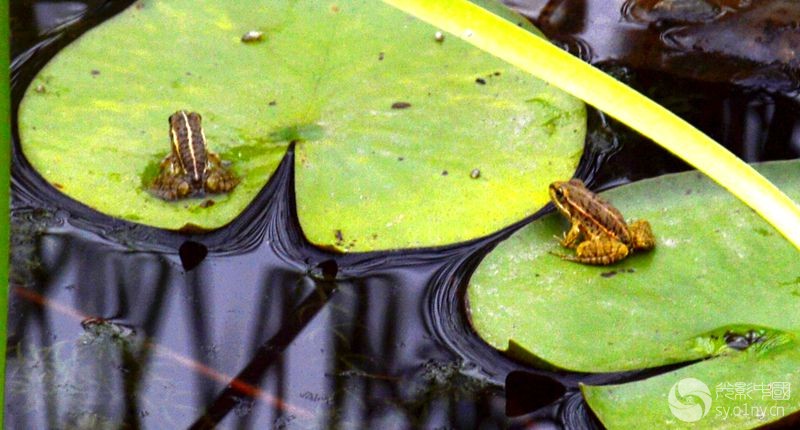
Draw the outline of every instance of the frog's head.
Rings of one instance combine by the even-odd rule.
[[[574,215],[572,208],[573,208],[575,198],[582,194],[586,191],[584,183],[581,180],[572,178],[568,181],[557,181],[550,184],[549,189],[549,193],[552,201],[561,213],[568,217],[568,218]]]
[[[569,217],[571,213],[567,204],[567,197],[569,193],[567,187],[568,183],[563,181],[557,181],[550,184],[549,188],[549,192],[551,200],[558,210],[566,216]]]

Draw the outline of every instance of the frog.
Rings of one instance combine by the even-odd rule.
[[[618,209],[588,189],[580,179],[571,179],[567,181],[557,181],[550,184],[549,193],[552,201],[558,211],[570,221],[571,227],[560,239],[560,243],[564,248],[575,249],[575,255],[567,255],[555,254],[563,259],[580,263],[594,265],[609,265],[620,261],[635,251],[646,251],[654,248],[656,242],[649,222],[645,220],[638,220],[628,224]]]
[[[201,197],[207,193],[213,194],[230,192],[241,182],[236,175],[228,168],[226,163],[215,153],[208,149],[207,142],[202,126],[202,117],[199,113],[180,110],[169,116],[169,130],[171,146],[171,152],[161,161],[159,173],[150,187],[150,191],[159,198],[170,201],[193,197]]]

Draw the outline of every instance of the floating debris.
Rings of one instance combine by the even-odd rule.
[[[473,179],[477,179],[479,178],[481,173],[479,169],[475,168],[470,173],[470,177]]]
[[[246,33],[241,37],[241,41],[245,43],[253,43],[262,41],[264,37],[264,33],[260,31],[252,30]]]
[[[434,36],[435,40],[435,41],[440,43],[443,42],[445,37],[442,31],[437,31]]]
[[[411,103],[407,102],[404,102],[400,101],[402,102],[396,102],[391,105],[391,108],[394,109],[405,109],[411,107]]]

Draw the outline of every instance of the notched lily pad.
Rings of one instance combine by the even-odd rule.
[[[800,384],[800,347],[795,336],[786,333],[780,343],[722,356],[641,381],[617,385],[601,386],[583,386],[582,390],[587,402],[606,428],[613,429],[642,428],[751,429],[784,419],[800,411],[800,396],[795,392]]]
[[[341,251],[365,251],[448,244],[486,235],[537,211],[547,200],[542,184],[572,174],[582,151],[585,131],[584,104],[452,36],[437,43],[435,29],[379,1],[341,1],[334,4],[308,0],[292,2],[152,0],[141,2],[81,37],[52,60],[33,81],[20,108],[20,133],[24,154],[45,178],[73,198],[110,215],[173,230],[190,224],[209,229],[221,226],[238,214],[269,179],[291,141],[296,143],[296,190],[299,219],[306,236],[315,244]],[[215,196],[213,205],[200,207],[203,200],[168,203],[151,196],[143,185],[155,161],[169,150],[166,118],[179,108],[202,113],[209,146],[227,160],[243,182],[229,195]],[[494,1],[481,1],[530,29],[529,25]],[[242,43],[242,36],[253,29],[263,33],[258,43]]]
[[[656,249],[635,255],[609,267],[588,266],[561,260],[549,252],[563,252],[554,236],[559,236],[569,225],[558,213],[533,222],[496,247],[478,267],[469,284],[468,297],[472,323],[482,338],[495,347],[535,364],[586,372],[616,372],[679,363],[737,351],[742,344],[726,340],[726,332],[761,330],[791,333],[800,333],[800,297],[794,282],[800,275],[797,251],[748,207],[695,171],[642,181],[604,193],[626,217],[649,220],[657,239]],[[800,200],[800,161],[764,163],[758,169],[795,200]]]

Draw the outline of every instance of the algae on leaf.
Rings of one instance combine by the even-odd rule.
[[[537,211],[546,201],[546,183],[571,176],[581,154],[585,132],[584,104],[456,38],[435,39],[436,29],[382,3],[370,1],[235,1],[143,0],[85,35],[59,53],[35,78],[20,106],[19,127],[23,153],[44,178],[67,195],[109,215],[163,228],[178,229],[189,224],[212,230],[225,224],[242,211],[272,175],[290,142],[296,142],[295,165],[297,211],[302,228],[312,243],[344,252],[445,245],[486,235]],[[155,173],[155,165],[169,151],[167,117],[180,108],[202,113],[209,146],[227,160],[243,182],[229,195],[212,196],[216,204],[206,207],[198,200],[167,203],[148,194],[146,185]],[[243,44],[241,37],[251,31],[263,32],[262,40]]]

